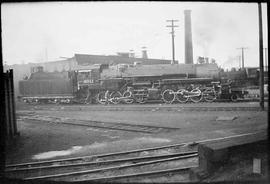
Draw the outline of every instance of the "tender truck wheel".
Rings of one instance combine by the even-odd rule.
[[[234,93],[233,93],[230,98],[232,102],[237,102],[238,100],[238,95]]]

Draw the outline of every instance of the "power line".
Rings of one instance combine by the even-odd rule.
[[[244,69],[244,50],[249,48],[246,47],[241,47],[236,49],[241,49],[242,53],[242,57],[241,55],[242,59],[242,69]]]
[[[174,29],[175,27],[179,27],[179,26],[174,24],[174,22],[178,22],[180,20],[175,20],[171,19],[173,20],[166,20],[167,22],[171,22],[171,25],[167,25],[166,27],[171,27],[171,32],[170,32],[172,36],[172,64],[175,64],[175,48],[174,41],[175,33]]]

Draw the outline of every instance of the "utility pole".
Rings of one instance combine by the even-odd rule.
[[[264,77],[263,56],[263,39],[262,22],[262,16],[261,3],[258,2],[258,10],[259,26],[259,58],[260,74],[260,78],[259,82],[260,86],[260,104],[261,110],[264,110]]]
[[[238,56],[239,62],[239,69],[241,69],[241,56],[240,55]]]
[[[267,53],[268,48],[264,48],[264,52],[265,56],[264,58],[265,58],[264,62],[265,60],[265,71],[268,71],[268,64],[267,66],[268,62],[267,64],[268,60],[268,56],[267,58],[268,51]]]
[[[46,46],[45,51],[45,62],[48,62],[48,50]]]
[[[5,163],[6,153],[5,155],[6,147],[6,111],[6,103],[5,92],[5,80],[4,67],[3,58],[3,54],[1,54],[0,57],[0,96],[0,102],[1,106],[0,115],[0,153],[0,172],[1,174],[4,173],[5,167],[4,168]],[[2,42],[0,42],[0,45],[2,49]],[[3,106],[3,110],[2,108]]]
[[[174,39],[175,35],[174,32],[175,34],[174,29],[174,28],[179,26],[175,25],[174,26],[174,22],[178,22],[178,20],[172,20],[174,19],[170,20],[166,20],[167,22],[171,22],[171,25],[167,25],[166,27],[171,27],[171,32],[170,32],[172,36],[172,63],[170,64],[175,64],[175,50]]]
[[[242,51],[242,57],[241,55],[242,59],[242,69],[244,69],[244,49],[249,49],[246,47],[240,47],[242,48],[238,48],[236,49],[241,49]]]

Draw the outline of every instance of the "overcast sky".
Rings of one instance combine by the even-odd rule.
[[[175,31],[175,57],[180,63],[184,63],[184,10],[188,9],[192,10],[191,14],[192,20],[193,48],[194,60],[199,56],[205,56],[216,59],[219,66],[226,67],[238,67],[241,51],[236,49],[239,47],[249,47],[245,52],[245,66],[259,66],[258,39],[258,7],[257,3],[202,3],[196,2],[192,3],[174,2],[62,2],[42,2],[38,3],[6,3],[1,5],[3,59],[8,64],[18,64],[32,62],[42,62],[46,60],[46,49],[49,61],[58,60],[62,57],[72,57],[76,53],[89,54],[113,55],[117,52],[127,52],[131,49],[135,51],[136,56],[141,57],[141,47],[146,46],[149,58],[166,59],[172,59],[170,28],[166,27],[168,19],[176,19],[180,21],[176,24],[179,26]],[[262,7],[263,13],[264,48],[268,46],[267,23],[267,8],[265,3]]]

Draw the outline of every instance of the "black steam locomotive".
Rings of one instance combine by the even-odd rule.
[[[38,67],[37,71],[31,74],[31,76],[27,79],[19,81],[19,90],[20,94],[19,98],[26,102],[67,103],[75,102],[82,103],[98,103],[102,104],[111,103],[115,104],[120,103],[144,103],[151,100],[161,100],[166,103],[170,103],[177,102],[184,103],[190,100],[194,102],[199,102],[203,100],[208,101],[213,101],[218,98],[228,98],[235,101],[239,98],[243,98],[246,93],[242,88],[232,87],[230,83],[226,88],[224,84],[218,84],[220,80],[220,75],[219,70],[216,64],[171,64],[149,65],[126,65],[126,64],[111,66],[103,64],[88,66],[79,66],[73,70],[68,72],[44,72],[42,67]],[[218,90],[227,88],[225,90]]]

